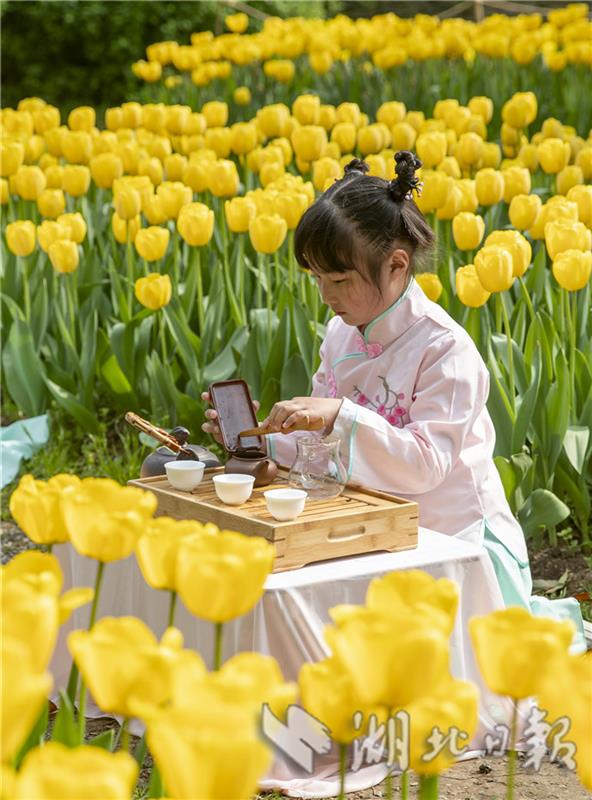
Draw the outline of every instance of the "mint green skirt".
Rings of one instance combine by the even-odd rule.
[[[587,651],[582,615],[579,603],[575,598],[565,598],[553,599],[532,595],[532,579],[528,561],[524,562],[518,559],[495,535],[485,522],[483,544],[491,560],[506,606],[521,606],[529,610],[533,615],[558,620],[571,620],[577,629],[569,652],[576,653]]]

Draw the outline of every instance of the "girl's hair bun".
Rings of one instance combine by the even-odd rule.
[[[345,175],[353,173],[365,174],[369,171],[369,167],[367,163],[360,159],[354,158],[345,166],[344,171]]]
[[[416,189],[420,195],[421,193],[422,184],[414,172],[422,166],[422,162],[415,154],[410,151],[401,150],[395,154],[395,172],[397,177],[389,182],[388,188],[389,192],[395,201],[400,202],[406,199],[412,199],[412,190]]]

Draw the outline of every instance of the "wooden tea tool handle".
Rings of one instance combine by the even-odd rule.
[[[125,419],[129,424],[154,438],[177,453],[181,453],[195,459],[195,454],[190,449],[183,446],[170,434],[163,429],[156,426],[133,412],[126,412]]]
[[[283,428],[277,431],[273,430],[270,428],[262,428],[260,427],[248,429],[239,433],[239,437],[256,436],[260,436],[275,433],[281,433],[286,434],[298,431],[317,431],[323,429],[326,424],[323,416],[309,423],[301,422],[287,428]]]

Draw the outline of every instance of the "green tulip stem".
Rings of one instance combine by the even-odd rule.
[[[247,324],[247,314],[246,310],[244,277],[245,273],[244,256],[244,246],[245,234],[238,234],[238,253],[236,261],[235,276],[235,283],[237,290],[237,299],[240,306],[242,322],[242,324]]]
[[[76,286],[77,280],[77,273],[66,275],[64,277],[67,281],[66,285],[71,332],[72,340],[75,347],[76,345],[76,323],[77,317],[75,311],[77,304],[77,290]]]
[[[128,725],[129,721],[129,717],[124,717],[120,731],[120,749],[124,752],[129,752],[129,741],[130,743]]]
[[[51,554],[53,550],[53,543],[49,543],[48,545],[47,543],[47,553]]]
[[[267,332],[268,346],[270,349],[272,342],[272,302],[271,279],[270,258],[266,257],[264,261],[266,281],[266,297],[267,319]]]
[[[290,292],[292,293],[295,281],[295,266],[294,243],[294,231],[289,229],[288,234],[288,284]]]
[[[193,256],[193,265],[196,272],[197,309],[199,332],[200,337],[203,337],[205,329],[204,297],[203,288],[202,270],[201,265],[201,251],[199,247],[196,247],[191,249]]]
[[[27,260],[19,256],[16,256],[17,274],[22,272],[23,288],[23,303],[26,322],[29,323],[31,318],[31,305],[30,296],[29,273]]]
[[[95,581],[94,594],[90,615],[88,630],[91,631],[95,623],[101,586],[103,578],[105,563],[101,561],[98,561]],[[87,688],[84,680],[82,677],[80,685],[78,711],[79,738],[80,744],[84,744],[85,718],[85,712]],[[70,678],[72,680],[72,672]]]
[[[420,778],[418,800],[438,800],[439,784],[439,775],[422,775]]]
[[[339,745],[339,765],[340,781],[339,800],[345,800],[345,779],[346,771],[347,749],[347,744],[341,743]]]
[[[175,613],[176,609],[177,597],[177,591],[170,591],[170,599],[168,621],[168,627],[172,627],[174,624]]]
[[[178,230],[175,224],[172,237],[173,259],[173,277],[175,285],[179,286],[179,254],[180,246]]]
[[[529,312],[531,322],[534,322],[536,316],[532,302],[525,283],[521,275],[518,279],[521,289],[522,294]]]
[[[506,800],[513,800],[514,794],[514,788],[516,761],[516,752],[515,747],[517,731],[518,701],[512,698],[513,707],[510,734],[510,745],[508,765],[508,774]]]
[[[281,272],[281,268],[279,258],[279,250],[276,250],[274,254],[274,271],[275,287],[277,292],[282,284]]]
[[[507,343],[510,401],[513,411],[515,408],[515,381],[513,357],[513,346],[510,323],[506,307],[504,294],[500,292],[496,294],[496,299],[499,304],[506,334]]]
[[[161,346],[161,352],[163,363],[166,366],[168,362],[167,348],[166,343],[166,322],[163,309],[161,309],[157,312],[158,314],[159,326],[159,330]]]
[[[576,350],[577,322],[577,300],[575,292],[567,293],[567,290],[561,288],[561,292],[567,294],[565,298],[565,306],[567,311],[567,315],[569,331],[569,369],[570,377],[571,397],[570,410],[574,418],[577,419],[576,396],[575,354]]]
[[[401,800],[408,800],[409,780],[409,774],[406,769],[401,775],[400,781],[401,793]]]
[[[262,306],[262,283],[260,279],[256,279],[256,308],[260,309]],[[263,270],[262,255],[258,253],[257,255],[258,267],[258,272],[260,276]]]
[[[390,767],[388,767],[388,771],[385,780],[385,790],[384,795],[387,800],[393,800],[393,777],[392,772]]]
[[[134,258],[132,250],[132,242],[128,237],[126,247],[126,260],[128,284],[128,307],[130,318],[132,315],[133,302],[135,285],[134,276]]]
[[[222,660],[222,644],[223,622],[215,622],[215,638],[214,661],[214,670],[218,671],[220,668]]]

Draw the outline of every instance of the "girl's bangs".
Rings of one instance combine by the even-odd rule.
[[[330,273],[334,272],[341,273],[356,269],[355,264],[356,246],[354,226],[341,219],[334,206],[328,203],[319,203],[310,207],[303,217],[296,232],[295,245],[295,255],[300,266],[306,269],[312,268],[318,272]]]

